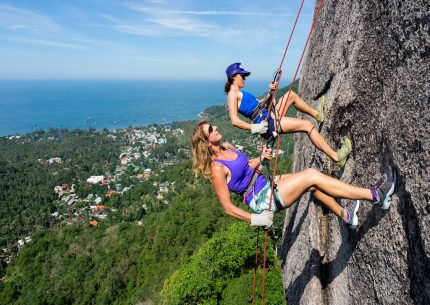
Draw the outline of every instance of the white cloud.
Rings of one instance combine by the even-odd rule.
[[[158,35],[165,37],[170,36],[188,36],[193,35],[197,37],[209,37],[225,43],[233,43],[238,45],[251,39],[260,43],[264,43],[274,39],[274,33],[279,33],[281,25],[285,26],[285,20],[290,18],[281,18],[282,22],[278,22],[274,23],[275,17],[292,17],[291,13],[270,13],[262,11],[239,11],[217,10],[170,10],[165,8],[134,3],[128,3],[126,7],[136,12],[141,13],[140,18],[144,18],[145,22],[153,24],[153,28],[158,28]],[[218,16],[216,15],[235,16],[254,17],[257,19],[252,22],[235,24],[234,22],[225,24],[216,19],[203,19],[207,16]],[[260,16],[263,20],[257,21]]]
[[[130,56],[129,58],[133,60],[152,63],[157,62],[165,64],[168,63],[168,64],[187,65],[191,65],[198,64],[200,60],[196,59],[196,58],[194,54],[187,54],[185,55],[180,55],[174,58],[170,57],[164,57],[142,56]]]
[[[246,16],[267,17],[294,17],[297,15],[293,14],[287,14],[273,13],[251,12],[228,11],[219,11],[217,10],[203,11],[181,10],[173,10],[169,12],[180,14],[199,15],[223,15],[242,16]],[[305,14],[301,14],[300,16],[304,17],[308,17],[313,15]]]
[[[198,21],[186,18],[176,18],[172,17],[158,18],[154,17],[143,22],[134,24],[130,23],[121,23],[121,21],[114,21],[109,27],[117,31],[129,34],[152,37],[179,37],[183,36],[206,37],[211,37],[215,39],[238,39],[244,35],[250,35],[261,34],[261,31],[258,31],[250,29],[236,29],[221,27],[217,25]],[[264,30],[264,35],[268,34]]]
[[[156,28],[149,26],[141,24],[115,24],[111,26],[111,27],[116,30],[122,32],[130,34],[138,35],[143,36],[150,36],[152,37],[161,35],[160,34],[160,30]]]
[[[223,15],[244,16],[258,16],[285,17],[289,17],[292,15],[290,14],[276,14],[270,13],[250,12],[246,12],[224,11],[214,10],[206,11],[202,11],[182,10],[173,10],[170,12],[179,14],[198,15]]]
[[[110,15],[104,14],[100,14],[101,17],[111,22],[118,22],[120,21],[116,18]]]
[[[0,5],[0,27],[11,30],[27,30],[35,32],[56,32],[61,30],[61,26],[54,21],[50,18],[37,13],[12,6],[4,5]]]
[[[18,24],[12,24],[4,26],[4,28],[11,30],[22,30],[27,29],[29,28],[24,25]]]
[[[125,22],[117,18],[110,15],[103,14],[99,15],[104,19],[110,22],[109,28],[111,28],[117,31],[129,34],[144,36],[152,36],[150,37],[158,36],[160,33],[159,27],[156,27],[152,24],[142,22],[136,23]],[[105,27],[107,26],[102,26]]]
[[[201,11],[195,10],[168,10],[157,8],[150,7],[142,5],[135,4],[131,4],[129,7],[133,10],[139,12],[151,13],[156,14],[164,14],[168,13],[173,14],[196,15],[222,15],[245,16],[259,16],[266,17],[264,16],[273,17],[290,17],[294,15],[290,14],[269,13],[259,12],[234,11],[210,10]]]
[[[1,36],[1,38],[10,41],[28,44],[45,46],[52,47],[64,48],[73,49],[88,49],[88,47],[86,46],[76,44],[59,42],[55,41],[48,40],[36,39],[17,37]]]
[[[206,36],[213,30],[217,30],[217,27],[214,25],[185,18],[162,18],[154,19],[156,18],[148,20],[148,21],[152,22],[161,26],[168,29],[178,30],[183,32]]]
[[[128,7],[135,11],[142,13],[148,13],[142,22],[142,16],[136,22],[120,20],[116,17],[104,14],[100,16],[111,23],[110,27],[115,30],[130,34],[155,37],[172,37],[185,36],[208,37],[227,39],[232,38],[239,38],[241,35],[255,33],[252,29],[229,28],[223,25],[222,26],[215,23],[211,23],[195,18],[190,18],[171,10],[164,10],[131,4]]]
[[[118,31],[136,35],[147,36],[159,36],[163,37],[172,36],[190,35],[203,36],[207,36],[214,32],[220,31],[221,30],[219,26],[205,22],[169,13],[167,14],[150,14],[150,17],[145,19],[144,21],[135,21],[134,23],[129,21],[124,21],[112,16],[104,14],[100,15],[100,16],[111,23],[109,26],[113,29]]]

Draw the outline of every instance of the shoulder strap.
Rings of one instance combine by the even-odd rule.
[[[259,103],[252,113],[251,118],[252,122],[254,122],[259,115],[260,115],[264,108],[267,108],[269,105],[269,99],[267,99],[266,96],[263,100],[259,101]]]
[[[244,192],[243,193],[243,200],[245,203],[246,196],[248,195],[250,188],[251,190],[254,186],[258,176],[261,174],[262,166],[261,162],[255,169],[254,168],[253,174],[251,178],[248,183],[247,187],[246,187]]]

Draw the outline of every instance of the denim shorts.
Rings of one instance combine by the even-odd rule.
[[[248,206],[255,212],[259,214],[265,210],[269,210],[269,203],[271,195],[271,182],[267,181],[266,185],[256,194],[255,193],[253,197]],[[284,202],[277,189],[275,188],[274,192],[273,192],[271,204],[270,211],[275,212],[280,210],[275,203],[275,199],[274,196],[276,196],[284,210],[286,206]],[[278,175],[275,178],[275,184],[278,179]]]

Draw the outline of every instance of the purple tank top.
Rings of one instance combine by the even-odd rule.
[[[225,166],[229,169],[231,174],[231,178],[228,184],[228,189],[236,194],[243,195],[244,192],[253,174],[253,170],[248,164],[248,159],[246,155],[238,151],[231,149],[228,150],[235,152],[237,156],[235,160],[230,160],[214,159],[213,161],[219,162]],[[266,184],[266,180],[263,174],[260,174],[257,179],[254,185],[254,190],[249,192],[246,197],[246,204],[249,204],[253,197],[253,193],[257,194]]]

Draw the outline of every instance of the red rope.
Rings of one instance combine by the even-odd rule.
[[[288,91],[287,100],[289,99],[291,92],[299,70],[306,50],[311,36],[316,23],[317,18],[322,7],[324,0],[320,0],[318,6],[314,19],[303,50],[296,70],[294,76],[293,80]],[[264,251],[263,265],[262,280],[262,305],[264,305],[264,299],[265,295],[264,294],[265,282],[266,262],[267,250],[268,230],[265,230]],[[274,182],[276,174],[276,170],[278,161],[278,156],[280,145],[280,136],[278,136],[276,155],[273,173],[272,177],[273,177],[271,185],[271,191],[269,203],[269,211],[270,211],[273,194],[274,188]],[[286,106],[286,102],[283,107],[279,113],[282,114]],[[280,126],[280,118],[275,129],[276,131]],[[285,52],[281,62],[281,67],[283,62],[285,56]],[[279,84],[276,84],[275,91],[276,93]],[[275,93],[272,98],[275,99]],[[280,66],[279,70],[281,70]]]
[[[309,34],[299,61],[299,63],[297,67],[292,81],[288,92],[287,99],[288,100],[290,96],[294,83],[297,77],[298,72],[300,68],[304,55],[308,44],[312,33],[315,26],[318,15],[322,7],[323,1],[325,0],[320,0],[315,16],[313,20]],[[283,107],[280,112],[281,114],[285,110],[286,104],[286,102],[283,106]],[[278,128],[280,123],[280,121],[278,124]]]
[[[305,0],[302,0],[301,4],[296,16],[294,24],[292,29],[282,58],[280,64],[278,71],[280,72],[278,77],[280,81],[282,74],[282,66],[285,58],[292,38],[299,18],[301,14],[302,8]],[[262,290],[263,300],[263,305],[264,305],[264,276],[266,257],[267,234],[267,230],[265,230],[265,242],[264,251],[263,274]],[[253,279],[254,284],[252,298],[252,305],[254,305],[255,296],[256,288],[256,268],[254,274],[254,281]],[[272,98],[269,105],[269,109],[271,109],[274,98],[278,90],[279,82],[276,83],[275,89],[273,93]],[[257,239],[256,257],[255,261],[257,267],[258,261],[258,241]],[[262,137],[261,150],[262,154],[264,147],[264,141]],[[270,115],[270,111],[268,111],[268,114],[265,119],[267,121],[268,119],[268,115]],[[275,131],[277,132],[279,126],[275,126]],[[280,143],[278,138],[278,148]],[[271,207],[269,203],[269,212]],[[276,159],[277,159],[278,154],[277,152]],[[273,181],[272,183],[272,190],[273,188]],[[258,240],[258,234],[257,237]]]
[[[286,48],[284,53],[280,64],[279,69],[281,69],[285,58],[286,56],[287,51],[293,35],[299,17],[301,13],[302,8],[304,3],[304,0],[302,0],[301,5],[297,14],[293,28],[288,41],[287,44]]]
[[[283,63],[285,58],[294,32],[300,15],[301,15],[302,8],[304,4],[304,0],[302,0],[298,13],[297,13],[295,21],[291,32],[285,49],[284,53],[279,66],[278,71],[280,72],[279,79],[280,81],[282,74],[282,69]],[[273,96],[274,99],[278,90],[279,82],[276,85],[275,90]]]
[[[253,286],[252,303],[253,304],[254,304],[256,289],[256,278],[258,262],[258,248],[259,234],[260,230],[258,228],[257,232],[256,243],[256,248],[255,265],[254,271]]]

